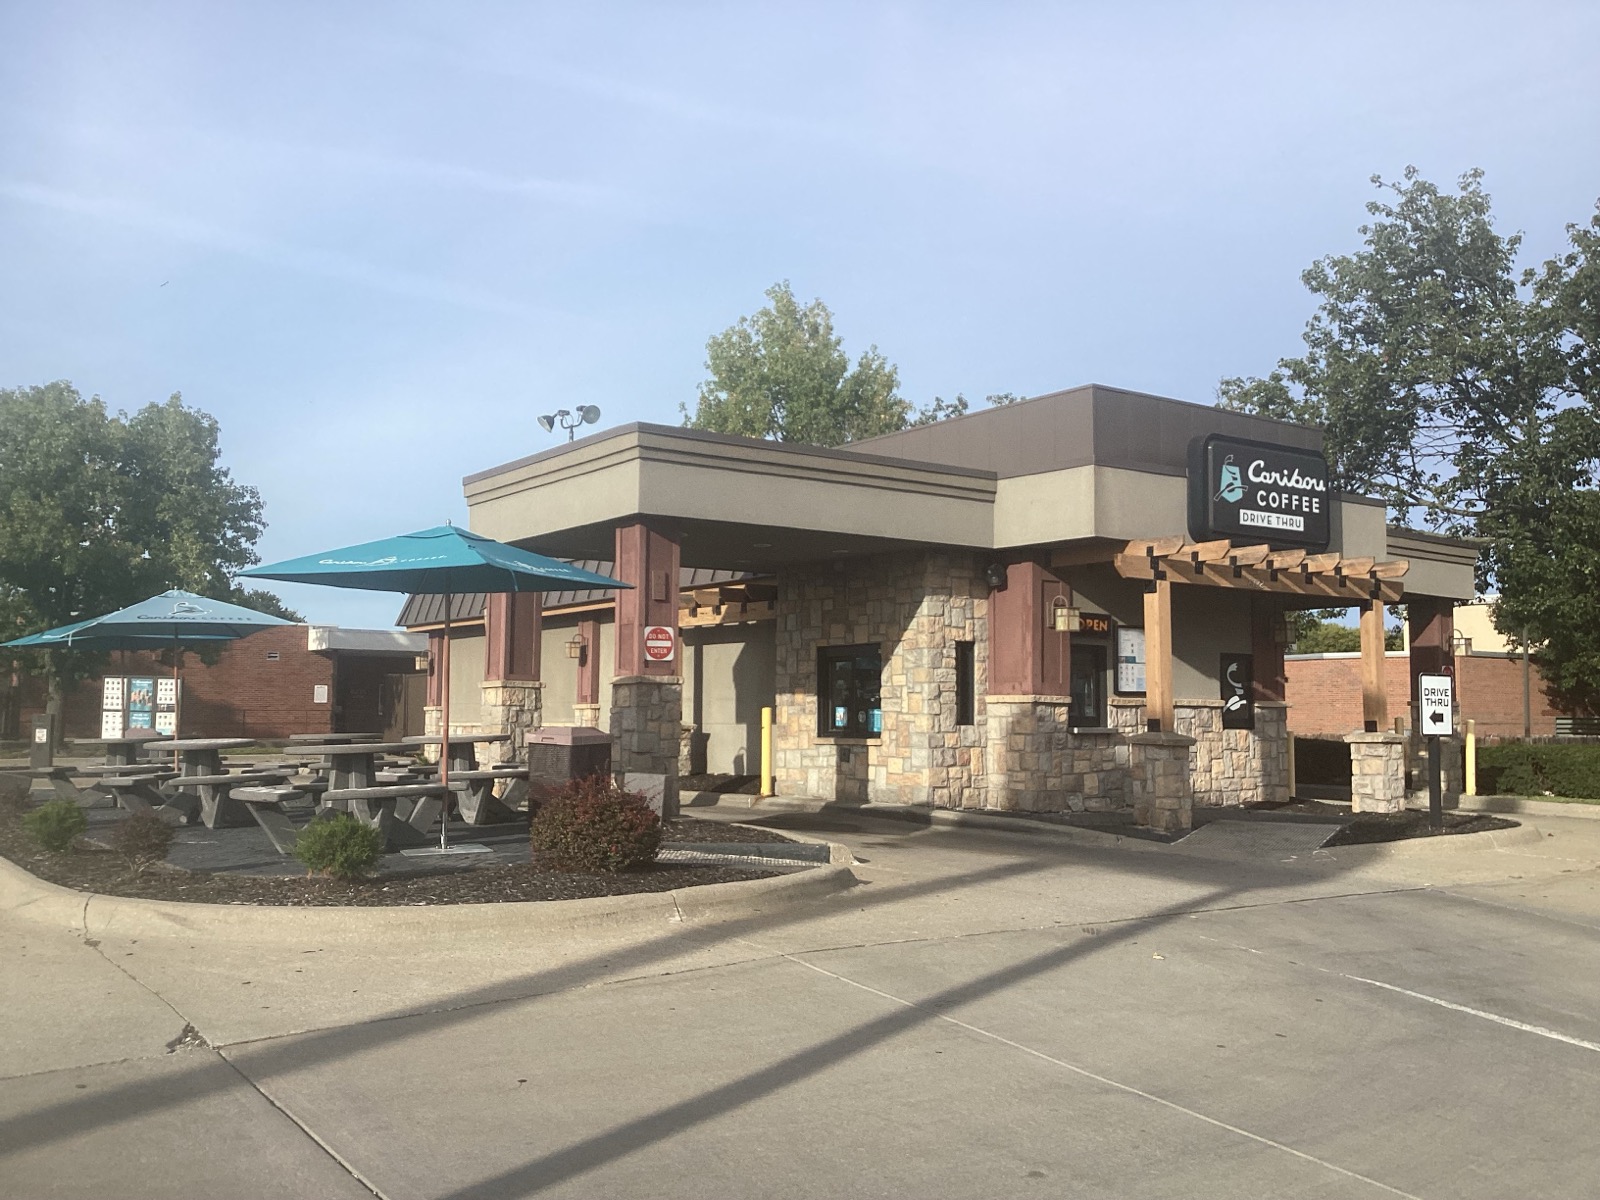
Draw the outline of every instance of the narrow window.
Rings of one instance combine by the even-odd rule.
[[[881,686],[882,663],[880,648],[874,645],[818,647],[818,731],[820,736],[845,737],[872,737],[882,733]]]
[[[955,646],[956,715],[956,725],[969,726],[975,723],[975,644],[971,641],[956,641]]]

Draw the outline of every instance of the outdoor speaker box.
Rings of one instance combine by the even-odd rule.
[[[611,762],[611,737],[606,732],[589,727],[548,726],[528,733],[529,779],[547,782],[563,782],[596,774],[609,774]]]

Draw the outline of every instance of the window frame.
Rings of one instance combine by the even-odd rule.
[[[881,643],[842,645],[818,645],[817,650],[817,671],[815,693],[817,701],[817,737],[831,739],[868,740],[882,737],[882,689],[883,659]],[[851,671],[848,687],[847,722],[843,727],[834,723],[836,697],[832,695],[833,673],[829,670],[830,664],[853,661],[855,669]],[[859,660],[870,657],[877,661],[877,674],[870,687],[870,694],[863,694]],[[865,720],[856,720],[857,714],[864,714]],[[875,716],[877,728],[873,728]]]

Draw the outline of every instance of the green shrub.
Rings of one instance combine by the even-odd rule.
[[[110,837],[112,848],[135,868],[141,870],[147,865],[164,860],[174,835],[173,829],[153,811],[137,811],[116,825]]]
[[[1584,799],[1600,799],[1600,744],[1554,744],[1514,742],[1480,746],[1477,755],[1477,792],[1487,795],[1503,794],[1535,797],[1547,794]]]
[[[55,800],[44,804],[22,818],[25,830],[49,852],[59,854],[70,850],[75,839],[87,829],[87,819],[82,809],[70,800]]]
[[[661,820],[642,795],[621,790],[608,776],[596,775],[569,783],[540,803],[531,823],[532,849],[548,854],[555,870],[577,872],[616,872],[645,866],[655,860],[661,841]]]
[[[349,814],[342,813],[327,819],[313,820],[297,837],[294,855],[311,871],[342,880],[358,880],[369,874],[383,853],[383,839],[380,831]]]

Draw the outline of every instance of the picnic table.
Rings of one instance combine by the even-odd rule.
[[[302,743],[333,744],[355,742],[378,742],[383,735],[375,733],[311,733],[290,735],[288,739],[291,743]]]
[[[105,764],[109,766],[120,766],[131,765],[137,762],[140,749],[148,745],[171,746],[169,735],[152,733],[145,736],[127,736],[111,738],[85,739],[81,744],[86,745],[99,745],[104,747]]]
[[[377,755],[412,749],[405,743],[379,743],[375,742],[341,743],[330,743],[295,746],[296,753],[307,757],[320,756],[325,759],[330,789],[368,788],[374,783]]]
[[[476,733],[472,734],[452,734],[450,740],[449,772],[450,790],[455,796],[458,811],[465,822],[472,825],[498,824],[514,819],[515,813],[506,798],[496,797],[493,790],[496,782],[501,779],[526,780],[528,773],[526,765],[507,764],[480,770],[474,748],[475,744],[493,744],[509,742],[513,736],[508,733]],[[404,738],[407,743],[420,746],[441,744],[443,739],[437,735],[423,735]]]
[[[251,739],[243,738],[178,739],[164,743],[163,750],[174,750],[180,757],[179,775],[163,786],[162,792],[169,797],[167,804],[181,811],[192,821],[197,814],[208,828],[231,827],[254,823],[254,818],[246,806],[231,797],[231,788],[243,784],[282,782],[283,773],[227,773],[222,762],[221,751],[253,744]]]
[[[511,740],[512,735],[508,733],[493,733],[459,734],[452,733],[450,737],[450,749],[449,768],[452,775],[458,770],[473,770],[478,766],[474,745],[503,743]],[[442,744],[443,738],[438,734],[407,736],[401,740],[409,747],[437,746]]]

